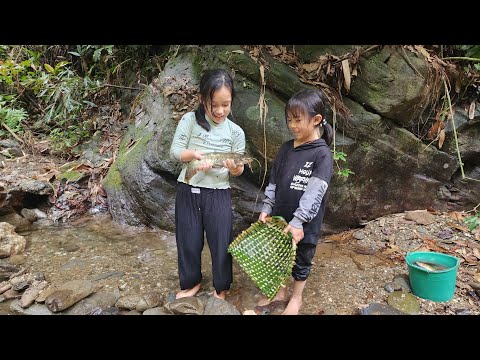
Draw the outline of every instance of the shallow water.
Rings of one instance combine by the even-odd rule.
[[[177,255],[174,233],[160,230],[124,226],[112,221],[110,215],[98,215],[83,218],[66,224],[43,225],[38,223],[33,230],[23,234],[27,240],[27,247],[24,253],[26,260],[21,266],[26,267],[28,272],[43,272],[48,283],[61,284],[69,280],[84,279],[92,279],[99,275],[114,274],[102,279],[94,281],[96,291],[112,291],[119,288],[122,295],[139,294],[155,289],[161,292],[165,297],[171,292],[178,290]],[[341,314],[354,314],[359,303],[370,302],[383,296],[383,285],[392,278],[391,269],[372,257],[365,255],[360,259],[366,266],[372,268],[371,272],[360,271],[350,256],[338,244],[329,243],[318,245],[311,274],[304,292],[304,304],[300,312],[304,314],[320,314],[326,311]],[[260,294],[255,285],[234,261],[234,280],[226,300],[233,304],[242,312],[249,309],[253,309],[260,298]],[[202,265],[203,279],[201,292],[213,290],[211,279],[211,262],[208,247],[206,243],[202,254]],[[366,287],[374,285],[379,291],[378,295],[369,293],[369,299],[364,299]],[[9,301],[0,304],[0,314],[10,314]]]
[[[87,217],[67,224],[56,224],[48,226],[37,224],[33,230],[22,234],[27,239],[26,260],[22,267],[26,267],[29,272],[44,272],[47,282],[60,284],[69,280],[82,279],[91,279],[98,275],[115,272],[114,276],[95,281],[96,290],[111,291],[118,288],[122,295],[140,294],[153,289],[160,290],[166,297],[170,292],[178,290],[177,253],[174,233],[137,227],[123,226],[111,220],[110,216]],[[211,291],[211,262],[208,247],[206,243],[202,255],[202,270],[204,277],[202,284],[202,291]],[[0,304],[0,314],[12,314],[9,308],[10,300]],[[235,265],[235,277],[237,281],[243,276]],[[244,290],[250,288],[244,284],[240,287]],[[257,292],[252,284],[252,291]]]

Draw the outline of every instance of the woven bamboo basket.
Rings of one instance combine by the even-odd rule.
[[[265,296],[270,300],[272,300],[291,275],[292,268],[295,262],[296,250],[296,245],[292,242],[292,237],[290,233],[286,234],[282,232],[288,224],[282,217],[276,216],[267,219],[266,223],[259,221],[253,223],[250,227],[239,234],[236,238],[229,246],[228,251]]]

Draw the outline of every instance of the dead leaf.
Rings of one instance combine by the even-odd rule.
[[[474,248],[473,251],[473,255],[478,259],[480,259],[480,251],[476,248]]]
[[[342,67],[344,78],[344,83],[347,93],[349,92],[351,83],[351,79],[350,68],[348,59],[346,59],[342,61]]]
[[[343,243],[348,241],[352,239],[354,230],[349,230],[340,233],[331,235],[326,237],[325,240],[329,240],[331,242],[338,242]]]
[[[463,221],[464,217],[463,213],[461,212],[455,211],[451,211],[446,214],[455,220],[459,221]]]
[[[318,63],[311,63],[307,64],[304,64],[302,65],[303,69],[304,69],[309,73],[316,71],[319,68],[320,64]]]
[[[442,148],[445,138],[445,129],[442,129],[439,134],[438,147],[440,149]]]
[[[271,51],[272,55],[277,56],[283,53],[281,49],[275,46],[273,46],[272,48],[271,46]]]
[[[164,97],[167,97],[176,91],[175,90],[173,87],[167,86],[163,89],[163,93]]]
[[[432,59],[429,53],[423,46],[419,45],[415,45],[414,48],[418,51],[424,56],[427,61],[431,62],[432,60]]]
[[[243,54],[244,54],[244,51],[242,50],[234,50],[230,52],[234,53]]]
[[[427,140],[432,140],[436,139],[438,133],[439,125],[440,121],[438,120],[433,123],[426,136]]]
[[[456,285],[459,288],[463,290],[472,290],[472,287],[467,283],[465,283],[459,280],[457,280]]]
[[[480,241],[480,228],[477,228],[474,234],[474,236],[475,240]]]
[[[447,225],[457,229],[458,230],[462,231],[463,232],[469,232],[469,230],[465,227],[461,226],[451,222],[447,222]]]
[[[469,107],[468,113],[468,117],[471,121],[474,117],[475,109],[475,101],[472,101],[472,102]]]

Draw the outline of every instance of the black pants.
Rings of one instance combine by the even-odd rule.
[[[295,264],[292,270],[292,274],[293,278],[297,281],[305,281],[308,277],[310,273],[312,265],[312,260],[315,254],[316,250],[316,245],[314,244],[298,242],[297,247]]]
[[[178,182],[175,206],[176,239],[178,255],[178,269],[181,290],[189,289],[200,283],[202,279],[201,266],[201,255],[204,244],[204,230],[212,258],[212,267],[213,285],[217,293],[229,289],[232,282],[232,257],[227,251],[229,244],[233,241],[232,220],[232,205],[230,189],[219,189],[197,188]]]

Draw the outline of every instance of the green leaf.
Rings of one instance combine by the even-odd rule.
[[[46,63],[45,62],[44,66],[47,71],[53,74],[54,72],[54,68],[48,64]]]

